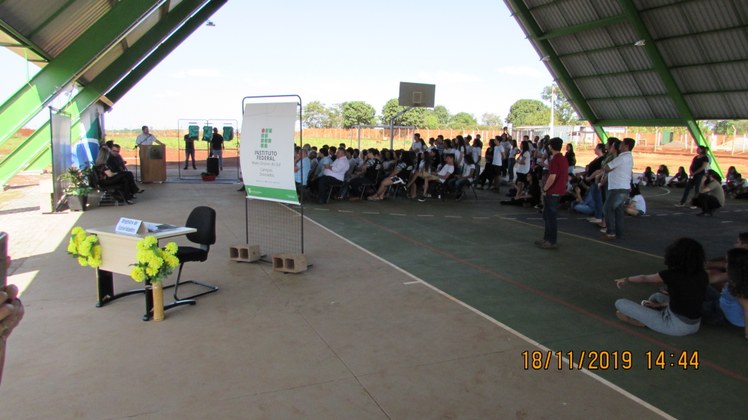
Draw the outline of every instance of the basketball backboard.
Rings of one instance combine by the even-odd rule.
[[[399,106],[433,108],[435,105],[435,85],[429,84],[420,84],[416,83],[400,82],[399,99]]]

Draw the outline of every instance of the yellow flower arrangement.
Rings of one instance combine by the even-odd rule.
[[[97,269],[101,264],[102,249],[97,236],[93,234],[87,236],[85,230],[80,227],[74,227],[71,232],[71,237],[68,243],[67,252],[77,259],[79,264],[82,266],[89,266]]]
[[[178,246],[173,242],[168,243],[164,248],[158,247],[157,240],[152,236],[146,236],[136,244],[137,251],[136,256],[136,263],[130,273],[132,278],[137,282],[141,282],[148,280],[152,283],[161,282],[163,278],[167,277],[179,264],[179,260],[176,256]]]

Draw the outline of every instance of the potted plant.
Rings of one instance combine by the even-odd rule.
[[[91,173],[91,167],[80,169],[72,165],[68,170],[57,178],[64,183],[64,191],[66,195],[69,208],[73,211],[85,211],[87,203],[88,194],[92,192],[93,188],[89,185],[89,176]]]
[[[158,242],[156,238],[152,236],[147,236],[137,242],[136,264],[131,264],[135,267],[131,270],[131,278],[137,282],[146,282],[146,288],[152,297],[152,308],[147,308],[151,313],[154,320],[159,321],[164,319],[163,291],[162,280],[172,273],[174,269],[179,266],[179,260],[176,255],[178,250],[178,246],[175,242],[171,242],[162,248],[158,246]]]

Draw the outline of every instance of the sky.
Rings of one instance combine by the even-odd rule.
[[[502,0],[464,0],[460,2],[442,0],[382,1],[364,3],[336,0],[299,1],[277,0],[263,2],[231,0],[210,18],[216,26],[201,26],[122,98],[105,117],[107,129],[137,128],[146,124],[155,129],[179,128],[180,120],[209,119],[241,120],[242,97],[260,95],[299,94],[304,104],[317,100],[326,105],[358,100],[371,104],[379,115],[387,100],[398,97],[400,81],[436,84],[436,104],[445,106],[451,113],[469,112],[479,120],[483,113],[493,113],[505,118],[512,103],[519,99],[540,99],[542,88],[552,83],[553,79]],[[16,55],[3,50],[0,55],[0,98],[7,98],[34,74],[35,67]]]

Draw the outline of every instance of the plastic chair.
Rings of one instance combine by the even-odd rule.
[[[180,264],[177,279],[174,285],[174,302],[168,305],[165,305],[165,309],[184,304],[196,304],[194,298],[200,296],[218,291],[218,287],[210,284],[195,280],[181,281],[181,276],[183,267],[186,262],[203,262],[207,260],[210,246],[216,243],[216,213],[214,209],[204,206],[200,206],[193,209],[187,219],[185,226],[197,229],[197,231],[186,235],[188,240],[199,245],[199,247],[187,246],[179,246],[176,256],[179,260]],[[195,284],[208,290],[185,297],[181,298],[178,295],[178,290],[180,286],[185,284]]]

